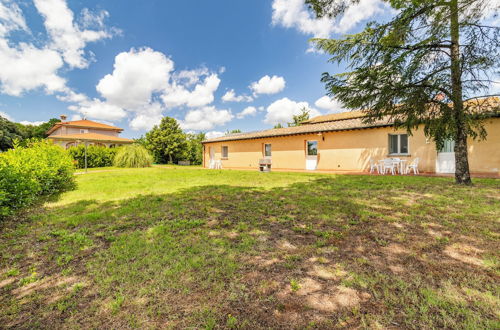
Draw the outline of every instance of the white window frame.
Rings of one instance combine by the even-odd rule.
[[[271,158],[272,156],[272,144],[270,143],[265,143],[264,146],[264,157],[267,158]],[[268,155],[266,155],[266,146],[269,145],[270,147],[270,154]]]
[[[319,152],[319,146],[318,146],[319,144],[317,140],[307,140],[306,143],[306,156],[317,156]],[[309,142],[315,142],[316,144],[316,153],[315,155],[311,155],[309,154],[309,150],[308,146]]]
[[[87,134],[88,133],[88,129],[80,129],[80,134]]]
[[[406,156],[410,155],[410,142],[409,135],[406,133],[400,133],[396,134],[389,134],[388,137],[388,155],[393,156],[401,155],[402,156]],[[391,145],[390,146],[391,140],[391,136],[397,136],[397,152],[395,153],[391,153],[391,149],[390,151]],[[401,150],[401,137],[402,135],[406,135],[407,137],[407,151],[406,153],[402,153]]]
[[[228,159],[229,154],[229,150],[228,146],[221,146],[221,159]],[[226,155],[224,155],[224,147],[226,151]]]

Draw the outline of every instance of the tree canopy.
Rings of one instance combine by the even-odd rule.
[[[156,162],[163,163],[172,163],[175,161],[181,160],[184,156],[187,144],[185,135],[176,119],[169,117],[164,117],[159,125],[155,125],[152,130],[147,133],[145,137],[147,144],[147,148],[152,152]]]
[[[395,122],[396,127],[405,127],[410,133],[423,124],[424,133],[435,141],[439,150],[446,140],[455,140],[456,183],[471,184],[467,151],[467,137],[485,139],[486,133],[479,110],[484,100],[479,97],[487,95],[492,82],[492,73],[499,68],[500,28],[484,23],[486,8],[493,6],[489,0],[415,0],[411,1],[386,0],[397,13],[386,23],[371,22],[359,33],[345,36],[340,39],[312,39],[316,46],[332,56],[330,61],[338,63],[347,62],[347,72],[334,75],[324,72],[322,79],[330,96],[334,97],[351,109],[363,109],[367,115],[366,121],[388,118]],[[305,0],[319,17],[336,18],[358,0]]]
[[[288,127],[291,127],[298,126],[301,124],[305,121],[309,120],[310,116],[310,110],[305,107],[304,107],[302,108],[301,109],[301,113],[296,115],[293,115],[293,118],[291,123],[288,123]],[[281,127],[276,127],[279,128]]]

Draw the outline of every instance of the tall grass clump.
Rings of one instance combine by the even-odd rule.
[[[74,178],[73,174],[74,168],[72,159],[64,149],[47,141],[31,141],[24,146],[18,146],[5,152],[0,154],[0,218],[6,216],[10,215],[16,210],[29,205],[33,203],[42,196],[51,195],[74,187]]]
[[[147,149],[140,145],[135,144],[122,147],[118,150],[115,156],[114,161],[114,166],[118,167],[137,168],[147,167],[151,166],[153,162],[153,158]]]

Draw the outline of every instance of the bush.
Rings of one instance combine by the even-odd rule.
[[[87,147],[87,168],[113,166],[113,160],[117,151],[117,148],[108,148],[101,146],[97,146],[91,145]],[[85,168],[85,146],[82,144],[75,147],[68,148],[68,151],[72,158],[75,160],[77,168]]]
[[[148,167],[153,163],[153,158],[147,149],[139,145],[129,145],[121,148],[117,153],[114,160],[114,165],[118,167],[127,167],[131,168]]]
[[[17,147],[1,154],[0,155],[0,217],[11,214],[15,210],[31,204],[41,196],[56,193],[70,188],[74,186],[73,167],[73,163],[71,158],[62,148],[47,141],[32,142],[25,147]]]

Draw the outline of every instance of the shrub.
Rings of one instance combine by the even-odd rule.
[[[113,166],[113,160],[117,151],[117,148],[108,148],[101,146],[97,146],[91,145],[87,147],[87,168]],[[82,144],[75,147],[68,148],[68,151],[72,158],[75,160],[77,168],[85,168],[85,146]]]
[[[147,149],[139,145],[129,145],[121,148],[117,153],[114,160],[114,165],[118,167],[127,167],[131,168],[148,167],[153,163],[153,158]]]
[[[25,147],[17,147],[1,154],[0,155],[0,216],[5,216],[11,214],[15,210],[31,204],[41,196],[56,193],[71,188],[74,184],[72,159],[63,149],[47,141],[32,141]]]

